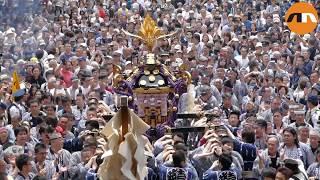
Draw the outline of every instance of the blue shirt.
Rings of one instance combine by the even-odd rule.
[[[303,69],[305,73],[306,76],[310,77],[310,76],[312,72],[313,61],[309,61],[305,63]]]
[[[223,171],[214,171],[211,169],[207,170],[203,175],[203,180],[217,180],[224,179],[233,180],[237,180],[240,178],[238,178],[239,176],[238,175],[240,172],[232,169]]]
[[[253,163],[256,158],[256,146],[253,144],[245,143],[239,140],[235,139],[234,142],[234,150],[238,152],[243,158],[244,164],[244,171],[248,171],[252,170],[253,166]]]
[[[167,167],[163,165],[160,165],[159,168],[159,179],[162,180],[173,179],[182,178],[186,180],[189,180],[198,179],[198,178],[197,174],[194,174],[191,168],[187,167],[183,168],[171,167]]]
[[[251,31],[251,23],[252,25],[251,21],[247,20],[244,22],[244,24],[245,26],[248,31]]]
[[[86,180],[97,180],[97,173],[92,169],[88,170],[88,171],[86,175]]]

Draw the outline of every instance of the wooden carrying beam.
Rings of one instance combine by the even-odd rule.
[[[175,134],[178,133],[183,133],[198,132],[205,132],[205,129],[209,127],[181,127],[179,128],[171,128],[167,130],[167,133]]]
[[[121,141],[125,140],[125,136],[128,132],[128,127],[130,120],[130,116],[128,108],[128,97],[126,96],[121,96],[120,100],[120,104],[121,120],[122,134]]]
[[[177,113],[177,118],[180,119],[186,119],[190,118],[193,119],[197,119],[201,117],[202,116],[198,113]]]
[[[180,119],[199,119],[203,117],[206,117],[210,119],[214,118],[218,118],[221,116],[211,113],[204,113],[206,114],[200,113],[177,113],[177,118]]]

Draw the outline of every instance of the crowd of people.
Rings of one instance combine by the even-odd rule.
[[[173,72],[182,64],[186,64],[191,76],[193,88],[189,88],[188,92],[192,94],[195,106],[193,111],[211,115],[196,119],[176,119],[175,127],[206,127],[204,132],[167,134],[154,142],[148,142],[145,151],[148,161],[146,166],[148,173],[145,179],[206,179],[217,180],[256,179],[261,180],[320,179],[320,111],[319,107],[320,89],[320,24],[312,33],[301,35],[291,32],[284,21],[284,16],[289,7],[299,1],[281,0],[110,0],[0,0],[0,51],[1,55],[0,102],[0,179],[30,180],[35,179],[83,179],[92,180],[99,179],[98,171],[108,144],[99,133],[108,120],[106,117],[115,113],[118,109],[115,99],[117,95],[113,88],[113,65],[120,65],[124,72],[129,75],[135,67],[141,64],[147,51],[141,40],[126,36],[121,28],[136,35],[145,16],[149,13],[164,34],[168,34],[179,31],[175,36],[159,40],[153,50],[155,56]],[[178,113],[187,113],[188,101],[180,97]],[[12,89],[15,71],[21,82],[20,89]],[[309,1],[320,12],[320,0]]]

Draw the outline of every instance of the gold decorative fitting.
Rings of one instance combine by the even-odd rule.
[[[156,76],[150,75],[149,77],[149,81],[152,82],[154,82],[156,78],[154,77]]]
[[[138,83],[143,86],[146,85],[146,81],[144,80],[142,80]]]
[[[120,81],[124,79],[122,75],[120,74],[115,74],[113,80],[113,87],[118,87]]]
[[[181,71],[187,71],[189,67],[187,64],[184,63],[180,65],[179,68]]]
[[[164,80],[159,80],[158,83],[159,86],[165,85],[163,84],[165,83]]]
[[[133,93],[142,94],[161,94],[174,92],[173,89],[172,89],[168,87],[161,87],[157,88],[150,88],[146,89],[142,88],[137,88],[133,90],[135,92]]]
[[[159,70],[157,68],[155,71],[154,69],[152,73],[155,75],[159,74]]]
[[[191,75],[188,71],[184,71],[182,74],[182,78],[188,83],[186,84],[191,84],[192,79]]]
[[[118,65],[113,65],[113,74],[115,75],[116,74],[120,74],[122,72],[122,68]]]
[[[146,75],[150,75],[150,71],[148,70],[144,70],[144,74]]]
[[[149,52],[146,56],[147,60],[146,58],[146,64],[149,65],[155,65],[156,63],[154,54],[150,53]]]

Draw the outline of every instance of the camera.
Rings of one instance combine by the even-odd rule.
[[[276,60],[275,62],[276,59],[275,58],[271,58],[271,61],[269,62],[270,66],[270,68],[274,69],[275,68]]]
[[[87,134],[95,137],[97,137],[99,135],[99,131],[95,129],[92,130],[92,131]]]

